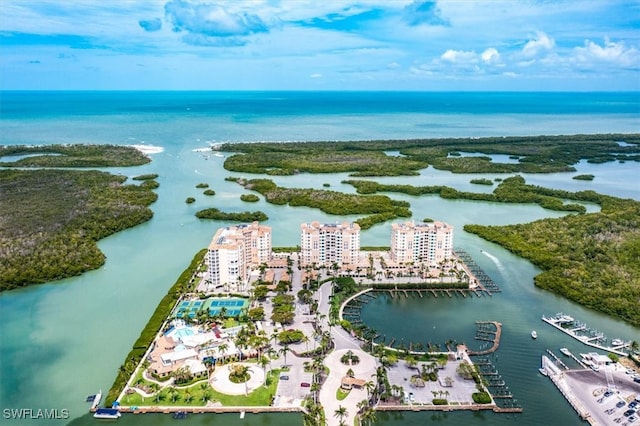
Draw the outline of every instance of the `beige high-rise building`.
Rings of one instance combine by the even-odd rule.
[[[392,224],[391,243],[390,255],[392,260],[399,264],[413,263],[434,266],[441,261],[452,258],[453,240],[453,227],[443,222],[435,221],[436,222],[419,223],[409,222]]]
[[[300,262],[302,266],[313,265],[311,264],[330,266],[336,262],[339,266],[353,264],[357,264],[360,248],[360,228],[358,224],[354,223],[345,222],[341,224],[322,224],[317,221],[309,223],[305,223],[301,225],[301,245]]]
[[[272,249],[271,242],[271,227],[262,225],[257,222],[219,228],[213,238],[208,250],[210,290],[222,287],[226,284],[238,288],[239,285],[246,283],[251,269],[268,262],[271,258]]]

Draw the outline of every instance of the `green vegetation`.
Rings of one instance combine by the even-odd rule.
[[[344,390],[341,388],[339,386],[336,392],[336,398],[338,401],[342,401],[343,400],[349,395],[350,391],[348,390]]]
[[[199,189],[209,188],[209,184],[207,183],[198,183],[195,187]]]
[[[248,318],[252,321],[259,321],[263,320],[265,315],[263,307],[255,307],[257,308],[252,308],[248,310]]]
[[[361,246],[361,251],[388,251],[390,250],[390,246]]]
[[[260,199],[257,195],[253,194],[242,194],[240,197],[241,201],[248,202],[258,202]]]
[[[77,275],[102,266],[106,259],[95,243],[100,239],[149,220],[154,215],[148,207],[158,196],[148,188],[136,185],[124,185],[126,177],[95,171],[55,170],[8,170],[0,170],[0,184],[2,195],[0,199],[0,291]]]
[[[268,216],[264,213],[260,211],[252,212],[223,212],[215,208],[209,208],[196,212],[196,217],[203,219],[234,221],[243,222],[264,221],[268,220]]]
[[[155,189],[159,187],[160,185],[157,181],[153,180],[144,180],[140,186],[144,188],[153,189]]]
[[[422,220],[423,223],[433,223],[434,221],[434,219],[430,218],[427,217]]]
[[[278,334],[278,339],[281,344],[288,344],[300,342],[304,336],[303,332],[299,330],[284,330]]]
[[[2,167],[121,167],[142,165],[152,161],[140,151],[130,146],[107,145],[74,144],[72,145],[53,145],[31,146],[18,145],[14,146],[0,146],[0,157],[29,155],[30,156],[13,162],[3,162]]]
[[[416,170],[427,167],[426,163],[413,161],[402,157],[390,157],[379,151],[350,151],[341,149],[341,144],[334,149],[314,144],[307,144],[309,149],[290,152],[263,150],[250,152],[240,155],[233,155],[227,158],[224,163],[225,169],[233,171],[249,173],[258,173],[272,175],[291,175],[302,172],[315,173],[325,173],[354,172],[352,176],[380,176],[417,175]],[[288,146],[292,144],[281,144]]]
[[[196,254],[188,267],[182,273],[174,284],[160,302],[127,356],[124,363],[120,366],[117,377],[107,395],[105,400],[109,404],[115,400],[124,388],[128,380],[133,373],[164,322],[169,315],[173,307],[182,294],[192,289],[196,283],[193,278],[200,266],[208,249],[202,249]]]
[[[217,193],[214,190],[210,189],[205,189],[207,190],[203,191],[203,194],[209,196],[213,196]]]
[[[476,392],[472,394],[472,396],[474,403],[479,404],[488,404],[492,402],[491,397],[487,392],[483,391],[479,392]]]
[[[323,183],[323,187],[329,187],[332,186],[328,183]]]
[[[196,200],[195,198],[191,197],[187,197],[185,201],[187,204],[191,204],[195,202]]]
[[[571,212],[583,213],[587,211],[583,205],[575,203],[564,203],[565,199],[587,202],[595,202],[589,193],[580,193],[574,194],[567,191],[550,189],[542,187],[525,184],[525,180],[519,176],[515,176],[503,180],[491,193],[483,193],[465,192],[444,186],[421,186],[386,184],[381,184],[374,181],[354,180],[347,180],[342,182],[353,185],[359,194],[373,194],[377,192],[398,192],[416,196],[428,194],[436,194],[445,199],[462,199],[480,201],[511,203],[535,203],[546,209]]]
[[[154,173],[152,174],[145,174],[136,176],[131,179],[136,180],[142,180],[140,181],[149,180],[153,180],[158,178],[159,176],[160,175]]]
[[[472,179],[471,178],[470,183],[475,184],[491,186],[493,185],[493,181],[492,181],[489,179],[484,178],[480,178],[478,179]]]
[[[581,174],[573,177],[572,179],[577,180],[591,181],[594,180],[595,176],[591,174]]]
[[[246,382],[250,379],[249,368],[248,366],[241,364],[235,364],[230,367],[229,380],[233,383],[237,384]]]
[[[271,318],[272,322],[278,322],[284,324],[289,324],[293,322],[294,316],[294,296],[290,295],[281,294],[273,297],[272,302],[273,308]]]
[[[296,246],[294,247],[274,247],[272,248],[272,252],[277,253],[287,253],[292,252],[290,253],[296,252],[300,252],[300,246]]]
[[[222,151],[241,153],[230,156],[225,160],[224,167],[228,170],[250,173],[261,173],[275,175],[289,175],[302,172],[317,173],[353,172],[352,176],[383,176],[416,175],[418,170],[431,166],[456,173],[546,173],[575,171],[574,164],[581,160],[596,163],[615,161],[640,161],[640,134],[601,134],[597,135],[578,135],[431,139],[327,142],[257,143],[225,144],[221,147]],[[494,163],[488,155],[507,154],[512,159],[517,159],[518,163]],[[460,151],[487,154],[480,157],[462,157]],[[399,151],[402,156],[388,156],[383,153],[388,150]],[[632,145],[620,146],[618,141],[624,141]]]
[[[218,402],[223,406],[269,406],[277,388],[278,380],[281,370],[275,369],[268,372],[266,376],[266,386],[261,386],[247,395],[230,395],[219,392],[215,390],[204,381],[189,387],[176,387],[168,386],[160,390],[152,396],[144,398],[140,394],[136,393],[124,396],[122,403],[133,406],[143,406],[147,405],[166,406],[205,406],[208,401]]]
[[[278,187],[273,181],[266,179],[255,179],[249,180],[239,179],[238,183],[248,189],[253,190],[263,195],[267,202],[278,205],[305,206],[319,209],[325,213],[337,215],[360,214],[366,214],[371,215],[354,221],[363,229],[367,229],[377,223],[400,217],[410,217],[411,213],[408,202],[393,200],[385,195],[363,196],[355,194],[346,194],[341,192],[325,190],[288,188]]]
[[[498,226],[465,225],[464,230],[501,245],[516,254],[529,260],[544,271],[534,278],[535,285],[563,296],[580,304],[618,318],[636,326],[640,326],[640,311],[637,306],[640,295],[640,202],[603,195],[590,191],[564,194],[569,199],[588,201],[600,204],[602,210],[597,213],[541,220],[526,224]]]
[[[432,404],[435,405],[448,405],[448,401],[447,399],[439,398],[435,398],[432,400]]]

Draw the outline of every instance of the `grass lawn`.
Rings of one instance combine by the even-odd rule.
[[[343,400],[349,395],[350,391],[345,391],[340,388],[338,388],[336,394],[336,398],[338,401],[342,401]]]
[[[276,369],[268,373],[267,377],[271,380],[269,386],[263,386],[255,390],[246,396],[242,395],[228,395],[214,390],[204,381],[196,384],[185,389],[173,388],[168,387],[161,390],[158,395],[144,398],[137,393],[129,395],[125,395],[121,402],[122,405],[141,406],[204,406],[208,400],[215,402],[219,402],[224,406],[270,406],[271,402],[276,390],[279,378],[280,370]]]

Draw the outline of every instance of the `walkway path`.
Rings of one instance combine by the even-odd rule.
[[[368,398],[366,389],[352,389],[348,396],[342,401],[337,400],[336,395],[338,388],[340,388],[342,378],[346,375],[347,370],[352,369],[355,374],[355,378],[362,379],[366,381],[376,380],[372,377],[376,371],[376,359],[364,351],[357,349],[351,351],[359,357],[360,363],[353,365],[345,365],[339,360],[343,355],[347,353],[348,349],[341,349],[333,352],[325,358],[325,365],[330,369],[330,373],[322,387],[320,394],[320,402],[324,408],[326,418],[328,426],[339,425],[339,419],[333,415],[339,406],[346,407],[347,415],[344,419],[345,424],[349,425],[353,425],[355,416],[358,410],[357,403]]]
[[[210,385],[216,390],[225,394],[232,395],[246,395],[264,384],[265,380],[265,371],[260,367],[255,364],[249,363],[232,363],[217,368],[210,378]],[[234,383],[229,379],[229,375],[233,366],[239,364],[249,367],[250,379],[245,383]]]

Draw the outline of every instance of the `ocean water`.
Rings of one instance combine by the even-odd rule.
[[[158,201],[152,205],[153,220],[100,241],[99,246],[107,256],[106,266],[81,276],[0,294],[0,408],[68,409],[74,424],[94,423],[86,414],[85,396],[110,387],[117,370],[154,308],[197,251],[206,246],[217,228],[228,223],[202,221],[194,217],[196,211],[210,206],[232,211],[263,210],[270,218],[275,246],[290,246],[299,243],[298,223],[314,220],[331,221],[350,219],[328,215],[313,209],[271,205],[262,201],[249,205],[238,200],[243,188],[223,178],[233,174],[222,169],[223,159],[197,150],[216,142],[310,140],[333,140],[592,133],[623,133],[640,131],[640,100],[637,93],[506,93],[270,92],[1,92],[0,97],[0,144],[108,143],[157,147],[152,163],[140,167],[108,169],[131,177],[143,173],[159,173]],[[377,301],[364,314],[374,327],[401,338],[434,341],[444,338],[470,339],[476,320],[495,319],[504,323],[503,341],[495,364],[525,412],[517,416],[470,413],[439,414],[425,413],[379,415],[379,425],[419,425],[427,419],[444,424],[581,424],[578,418],[549,382],[536,373],[543,349],[568,346],[574,353],[587,349],[542,324],[539,316],[563,310],[611,337],[640,338],[640,330],[583,308],[532,286],[537,270],[529,263],[460,229],[466,223],[519,223],[560,215],[531,205],[506,205],[389,194],[393,198],[409,201],[417,219],[432,217],[455,225],[454,244],[468,251],[504,291],[492,298]],[[590,189],[622,197],[640,198],[634,178],[640,171],[638,162],[596,164],[578,163],[578,172],[595,174],[594,181],[574,181],[571,174],[524,175],[529,183],[572,190]],[[457,175],[428,168],[415,177],[381,178],[377,180],[418,185],[439,184],[474,191],[491,190],[468,182],[475,177],[506,177],[502,175]],[[283,186],[320,188],[328,182],[332,189],[353,192],[354,188],[340,183],[347,174],[301,175],[272,178]],[[254,415],[244,423],[233,416],[193,417],[186,423],[301,425],[300,416]],[[362,233],[362,245],[388,245],[390,224],[384,223]],[[195,184],[207,181],[217,194],[206,198]],[[121,418],[120,423],[139,424],[140,417]],[[171,420],[149,416],[143,421],[152,424]],[[540,338],[532,343],[528,332],[536,328]],[[190,206],[183,202],[190,195],[198,200]],[[411,316],[409,328],[400,313]]]

